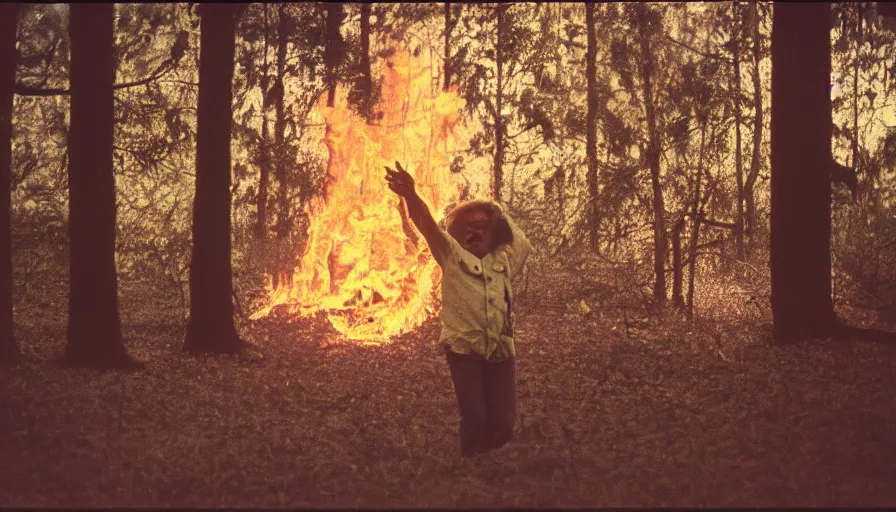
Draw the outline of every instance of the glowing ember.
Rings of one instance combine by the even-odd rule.
[[[268,305],[252,316],[258,318],[266,315],[277,305],[287,305],[290,312],[307,316],[324,310],[334,327],[349,338],[361,340],[383,339],[418,326],[435,311],[433,290],[440,277],[437,265],[429,255],[425,242],[411,224],[403,226],[398,197],[386,187],[384,166],[400,161],[416,179],[418,193],[429,205],[434,216],[440,218],[446,205],[457,199],[459,187],[449,170],[448,153],[455,144],[453,134],[464,102],[455,93],[433,92],[432,72],[424,51],[420,58],[398,51],[384,70],[382,100],[378,108],[383,114],[382,118],[369,125],[349,110],[342,87],[338,92],[333,108],[327,108],[325,94],[317,108],[327,122],[327,133],[324,140],[329,150],[328,172],[332,177],[326,197],[310,209],[311,224],[305,252],[291,280],[270,292]]]

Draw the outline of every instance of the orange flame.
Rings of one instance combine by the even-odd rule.
[[[269,289],[269,302],[253,318],[265,316],[276,306],[287,305],[290,312],[308,316],[324,310],[335,328],[349,338],[359,340],[379,340],[414,329],[433,314],[437,305],[433,292],[440,278],[437,265],[429,255],[427,245],[412,226],[406,233],[399,208],[399,198],[386,186],[384,165],[392,167],[397,159],[415,177],[418,194],[426,201],[435,217],[439,219],[445,206],[457,200],[460,185],[450,174],[448,156],[456,143],[454,134],[464,102],[455,92],[433,92],[431,65],[424,51],[420,57],[413,57],[406,52],[395,52],[385,67],[380,106],[383,116],[369,125],[348,108],[344,89],[339,88],[333,108],[327,108],[324,96],[316,107],[328,124],[324,142],[329,150],[328,172],[331,178],[326,199],[319,200],[309,211],[311,222],[305,252],[292,277],[277,289]]]

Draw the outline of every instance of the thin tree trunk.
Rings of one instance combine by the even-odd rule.
[[[450,41],[451,35],[455,22],[452,21],[451,14],[451,5],[449,1],[445,1],[444,4],[444,22],[445,26],[444,35],[444,78],[443,91],[448,91],[451,84],[451,76],[452,72],[451,67],[451,52]]]
[[[277,69],[275,80],[275,121],[274,132],[276,153],[275,162],[275,172],[278,186],[277,256],[275,277],[278,285],[283,286],[283,281],[288,280],[285,261],[291,259],[290,255],[286,254],[286,246],[289,230],[290,211],[288,195],[289,187],[287,172],[288,167],[284,157],[286,153],[285,140],[286,117],[284,105],[286,53],[288,41],[288,24],[285,20],[286,16],[285,4],[280,3],[278,11],[278,36]]]
[[[502,113],[503,97],[503,71],[504,17],[506,4],[497,3],[497,36],[496,53],[497,75],[496,98],[495,125],[495,135],[494,174],[494,200],[500,202],[501,200],[501,193],[503,186],[503,172],[504,142],[503,137],[504,125]]]
[[[233,294],[231,252],[231,167],[232,85],[234,69],[235,31],[237,4],[202,4],[200,8],[201,20],[197,144],[196,189],[193,210],[193,245],[190,272],[190,314],[184,348],[192,353],[204,352],[235,353],[244,345],[237,334],[233,319]]]
[[[589,229],[591,249],[596,253],[599,249],[599,226],[598,191],[597,130],[596,122],[597,112],[596,48],[597,44],[594,25],[594,5],[591,1],[585,3],[586,13],[587,49],[586,58],[587,89],[587,125],[586,142],[587,164],[587,180],[589,196]]]
[[[326,29],[327,43],[324,55],[324,60],[326,68],[326,73],[325,77],[328,90],[327,105],[331,109],[334,105],[337,82],[338,66],[342,59],[343,49],[343,39],[341,35],[340,30],[343,18],[343,7],[342,3],[332,2],[326,4],[327,14]]]
[[[113,93],[115,63],[113,52],[113,22],[114,4],[76,4],[70,6],[71,70],[71,120],[68,142],[69,166],[69,199],[70,287],[66,361],[73,366],[101,368],[135,367],[136,363],[128,356],[123,346],[118,304],[117,278],[115,265],[116,197],[113,167],[114,112]]]
[[[754,242],[753,237],[756,227],[757,217],[754,191],[761,165],[761,151],[764,116],[764,112],[762,100],[762,90],[760,73],[761,53],[760,24],[761,19],[758,2],[752,2],[753,22],[753,64],[752,75],[755,112],[753,127],[753,141],[751,165],[744,187],[744,198],[746,213],[745,232],[748,238],[750,247]]]
[[[692,221],[691,238],[689,246],[687,303],[687,317],[689,321],[693,320],[694,312],[694,298],[696,279],[695,280],[697,252],[701,222],[701,192],[705,147],[706,126],[707,120],[704,118],[701,125],[701,135],[697,171],[695,178],[694,198],[691,213]]]
[[[17,61],[16,36],[20,7],[20,3],[2,3],[0,7],[0,366],[16,362],[20,355],[19,347],[13,336],[13,279],[11,231],[11,152],[13,102]]]
[[[772,104],[776,106],[771,113],[771,263],[772,305],[775,338],[778,342],[829,336],[837,323],[831,296],[831,191],[830,176],[832,119],[831,102],[828,92],[831,68],[830,21],[830,3],[795,4],[776,2],[774,8],[772,39]]]
[[[858,109],[859,87],[859,64],[860,50],[862,43],[862,13],[861,2],[857,2],[856,6],[857,22],[858,40],[856,45],[854,57],[853,96],[854,137],[852,143],[852,167],[857,169],[858,141],[859,128],[858,123]]]
[[[653,197],[654,239],[654,269],[655,275],[654,298],[658,306],[662,306],[666,302],[665,279],[665,255],[666,251],[665,228],[665,211],[663,195],[660,179],[660,144],[657,126],[652,84],[653,58],[650,42],[651,35],[647,26],[646,13],[647,5],[638,3],[642,90],[648,127],[648,145],[646,159],[650,169]]]
[[[733,27],[732,32],[734,79],[735,150],[735,164],[737,191],[737,210],[735,222],[736,227],[735,231],[736,247],[737,252],[736,257],[741,262],[744,258],[744,181],[742,155],[742,142],[741,125],[742,121],[741,102],[740,45],[740,11],[738,1],[734,0],[733,5]]]
[[[268,109],[267,99],[269,86],[268,63],[268,50],[269,46],[268,37],[269,28],[268,15],[268,3],[263,4],[264,14],[264,50],[262,76],[260,83],[263,101],[262,110],[260,175],[257,202],[258,216],[256,228],[256,238],[262,242],[264,249],[268,248],[263,244],[267,237],[267,207],[271,157],[267,115]]]
[[[362,3],[361,8],[360,31],[361,53],[360,57],[361,77],[362,83],[361,85],[363,94],[362,101],[362,113],[369,124],[372,119],[372,81],[370,51],[370,27],[371,7],[369,3]]]
[[[684,225],[684,215],[681,219],[677,222],[672,231],[673,267],[673,275],[672,296],[673,306],[680,311],[684,309],[685,303],[683,296],[683,269],[681,253],[681,235]]]

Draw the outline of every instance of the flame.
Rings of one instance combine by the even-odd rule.
[[[328,125],[324,141],[329,151],[328,171],[330,180],[326,196],[307,209],[311,220],[305,252],[291,279],[281,280],[282,286],[272,289],[268,278],[269,302],[252,317],[267,316],[276,306],[287,305],[290,313],[306,316],[324,311],[333,326],[348,338],[358,340],[381,340],[417,327],[434,313],[438,305],[433,292],[441,276],[424,240],[411,225],[404,228],[399,208],[400,200],[386,185],[384,166],[394,167],[396,159],[414,176],[417,190],[438,220],[446,205],[458,200],[459,184],[450,174],[448,156],[457,143],[455,131],[464,103],[455,91],[433,91],[432,68],[425,51],[418,58],[400,50],[391,56],[384,69],[381,102],[376,110],[382,110],[382,117],[370,125],[348,108],[345,91],[339,87],[333,109],[326,107],[326,94],[316,107]]]

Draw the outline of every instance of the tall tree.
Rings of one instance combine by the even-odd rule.
[[[598,185],[597,143],[596,138],[597,128],[596,124],[597,112],[597,92],[596,63],[597,41],[595,33],[594,6],[593,2],[585,2],[587,42],[586,63],[587,85],[587,114],[586,143],[587,165],[588,203],[588,220],[591,249],[596,252],[599,248]]]
[[[775,340],[798,340],[829,335],[836,323],[831,294],[831,187],[830,183],[832,119],[831,101],[828,93],[831,73],[830,3],[795,3],[775,2],[772,31],[772,93],[771,132],[771,264],[772,304]]]
[[[683,293],[683,263],[681,251],[681,236],[685,223],[685,217],[683,214],[672,228],[673,278],[672,289],[672,303],[675,308],[680,311],[684,310],[685,304]]]
[[[17,62],[16,35],[20,6],[17,2],[0,4],[0,365],[15,361],[20,354],[18,346],[13,336],[12,248],[11,239],[11,150],[13,97]]]
[[[659,32],[657,14],[646,4],[637,4],[635,8],[640,54],[640,66],[641,84],[648,134],[648,141],[646,159],[651,174],[654,239],[654,299],[660,306],[666,301],[665,268],[666,239],[665,230],[665,210],[660,171],[661,142],[658,128],[655,99],[655,92],[653,88],[654,60],[652,45],[652,37]]]
[[[332,108],[334,105],[336,89],[339,71],[338,69],[343,59],[344,51],[344,41],[340,31],[341,26],[345,15],[343,9],[342,3],[334,2],[326,3],[327,18],[326,27],[326,47],[324,53],[324,61],[326,69],[325,78],[328,92],[327,101],[327,106]]]
[[[284,102],[287,47],[288,43],[289,25],[285,4],[281,3],[278,9],[278,28],[277,57],[275,81],[273,87],[275,112],[274,141],[276,150],[275,165],[275,173],[278,184],[278,202],[276,262],[274,276],[274,285],[279,287],[281,275],[284,275],[284,244],[289,232],[289,186],[287,175],[286,149],[285,144],[286,116]]]
[[[372,107],[372,94],[373,84],[371,70],[370,47],[370,37],[371,31],[370,27],[371,7],[369,3],[363,3],[361,6],[360,29],[360,41],[361,45],[360,60],[360,87],[362,96],[361,99],[361,113],[369,123],[371,121]]]
[[[752,237],[756,227],[757,219],[755,197],[754,191],[761,165],[761,152],[764,117],[762,86],[760,71],[762,41],[760,32],[761,20],[761,14],[758,2],[753,2],[751,7],[752,53],[752,66],[751,75],[753,87],[753,96],[754,108],[752,152],[750,168],[744,184],[744,200],[745,208],[744,231],[749,243],[753,243]]]
[[[504,137],[503,135],[505,126],[502,114],[503,94],[504,39],[505,23],[505,12],[509,5],[499,2],[497,6],[497,25],[496,56],[497,76],[495,110],[494,116],[495,120],[495,148],[493,165],[494,183],[494,199],[500,203],[503,184]]]
[[[859,90],[859,69],[860,55],[863,42],[863,13],[862,2],[858,1],[855,6],[857,39],[854,52],[853,87],[853,132],[851,152],[851,163],[852,167],[855,171],[859,170],[858,160],[859,158],[859,113],[858,100],[860,95]]]
[[[696,278],[696,264],[698,253],[698,244],[702,218],[701,203],[703,199],[701,193],[704,165],[704,156],[706,145],[706,132],[707,118],[704,114],[701,121],[700,144],[699,148],[697,169],[694,181],[694,194],[691,213],[692,223],[688,257],[687,319],[693,321],[694,309],[694,301]],[[674,297],[677,303],[678,298]]]
[[[742,156],[742,142],[741,123],[742,117],[741,94],[741,58],[740,53],[741,25],[740,21],[741,15],[738,1],[734,0],[733,5],[731,39],[733,50],[733,58],[734,82],[733,93],[735,128],[735,167],[737,191],[737,202],[735,222],[736,227],[735,232],[737,258],[742,261],[744,257],[744,178]]]
[[[270,179],[270,165],[271,161],[270,140],[268,125],[268,96],[270,81],[268,64],[269,32],[268,6],[266,2],[263,6],[264,17],[263,26],[263,65],[261,79],[259,83],[263,97],[262,112],[261,142],[260,146],[259,165],[260,169],[259,186],[257,196],[257,221],[255,233],[257,239],[263,242],[267,237],[267,213],[268,191]]]
[[[244,345],[237,334],[233,319],[233,293],[231,255],[231,166],[232,83],[234,73],[235,27],[239,7],[235,4],[201,4],[200,9],[200,55],[197,136],[196,188],[193,209],[193,244],[190,268],[190,313],[185,341],[185,349],[192,353],[204,352],[235,353]]]
[[[71,120],[68,139],[69,173],[70,288],[67,350],[65,356],[68,363],[77,366],[105,368],[134,367],[135,363],[127,354],[123,346],[119,314],[115,263],[116,199],[113,171],[113,138],[114,118],[113,85],[116,71],[113,50],[113,4],[76,4],[70,6],[71,72],[70,80],[71,104]]]
[[[443,56],[444,62],[444,74],[443,91],[448,91],[450,87],[452,77],[451,60],[451,44],[450,46],[451,35],[454,25],[456,25],[456,20],[452,20],[451,13],[451,5],[449,1],[444,1],[444,52]]]

